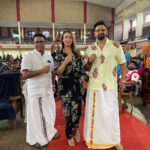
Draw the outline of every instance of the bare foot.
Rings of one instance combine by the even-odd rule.
[[[69,139],[68,138],[68,142],[69,146],[74,147],[75,146],[75,142],[73,138]]]

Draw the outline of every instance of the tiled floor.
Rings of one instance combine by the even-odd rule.
[[[140,120],[144,123],[149,125],[150,127],[150,104],[149,104],[144,107],[142,104],[142,99],[139,97],[134,97],[133,104],[134,102],[134,106],[132,115],[139,119]],[[127,111],[130,112],[131,108],[131,106],[128,102],[127,106],[128,104],[128,108]]]

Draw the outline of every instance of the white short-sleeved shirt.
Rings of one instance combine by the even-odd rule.
[[[27,54],[23,56],[22,62],[21,65],[21,69],[22,71],[26,69],[31,71],[35,71],[41,69],[46,66],[49,66],[50,68],[50,69],[49,73],[45,74],[38,75],[38,76],[27,79],[27,84],[28,92],[29,94],[38,96],[42,97],[46,95],[49,87],[52,86],[52,76],[51,71],[53,70],[54,64],[52,56],[49,53],[45,52],[44,53],[42,56],[41,53],[34,49],[35,50],[33,50]]]

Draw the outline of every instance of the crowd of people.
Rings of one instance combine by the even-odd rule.
[[[121,44],[123,48],[126,60],[127,67],[126,76],[126,80],[125,85],[131,85],[132,85],[132,91],[136,96],[141,96],[143,95],[143,91],[142,89],[144,85],[144,81],[143,78],[145,70],[149,70],[150,68],[150,60],[149,62],[150,54],[150,49],[148,48],[149,46],[147,46],[143,47],[142,51],[139,55],[134,57],[130,56],[129,50],[130,50],[129,44],[126,41],[125,43],[121,43]],[[120,75],[120,71],[119,66],[117,72],[119,78]],[[131,90],[131,88],[128,89],[128,86],[127,86],[125,90],[126,92],[130,92],[128,91]],[[148,40],[150,46],[150,38],[150,37],[148,37]]]
[[[11,55],[1,58],[0,59],[1,66],[6,66],[12,71],[20,71],[20,61],[21,63],[21,67],[22,78],[26,81],[27,93],[27,113],[26,111],[27,119],[27,123],[26,142],[30,145],[37,147],[42,147],[48,144],[50,141],[59,137],[59,133],[55,127],[56,111],[54,92],[58,94],[60,96],[64,118],[66,139],[69,146],[74,147],[81,139],[79,131],[80,119],[82,108],[82,99],[85,100],[84,133],[83,134],[86,144],[89,149],[101,149],[114,147],[118,150],[123,150],[123,145],[121,144],[118,102],[118,91],[121,92],[127,90],[125,86],[130,84],[136,87],[134,89],[136,95],[141,95],[142,87],[142,79],[145,68],[149,70],[150,68],[149,64],[150,52],[150,46],[143,49],[142,54],[136,57],[131,57],[128,52],[129,48],[128,43],[117,43],[107,38],[108,32],[106,24],[101,20],[94,25],[94,35],[96,39],[95,43],[87,49],[85,57],[81,55],[75,44],[74,37],[71,31],[64,31],[60,40],[62,46],[55,45],[55,41],[51,47],[51,54],[45,51],[45,36],[40,33],[35,34],[33,39],[34,43],[34,49],[24,56],[22,60],[19,58],[14,59]],[[85,89],[85,77],[88,84]],[[15,63],[16,69],[11,65]],[[54,91],[54,86],[58,88]],[[57,78],[57,81],[53,81]]]
[[[4,55],[2,56],[4,57],[0,56],[0,73],[13,72],[20,72],[21,64],[21,62],[22,56],[17,57],[19,56],[17,56],[15,59],[11,54],[6,54],[8,55]]]

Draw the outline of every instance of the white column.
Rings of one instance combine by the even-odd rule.
[[[22,26],[21,31],[21,36],[23,40],[24,38],[24,28]]]
[[[143,13],[141,12],[137,14],[136,21],[136,36],[137,38],[142,36],[143,22]]]
[[[130,23],[128,19],[126,19],[125,21],[124,19],[123,26],[123,40],[128,40],[128,35],[130,28]]]
[[[54,41],[55,38],[55,23],[52,23],[52,35]]]
[[[81,28],[80,30],[80,38],[82,41],[83,37],[83,33]]]
[[[84,44],[86,44],[86,24],[84,22]]]
[[[20,25],[20,21],[18,21],[18,30],[19,40],[19,44],[21,44],[21,30]]]
[[[118,24],[114,26],[114,40],[116,41],[120,41],[122,38],[122,32],[123,28],[122,30],[122,24]]]

